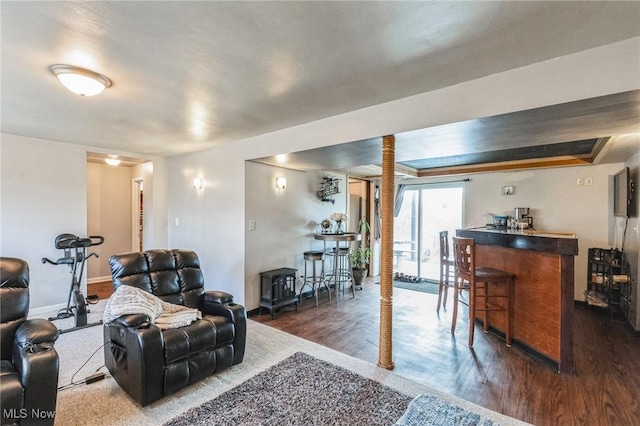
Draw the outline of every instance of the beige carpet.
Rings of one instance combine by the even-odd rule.
[[[338,365],[363,376],[375,380],[411,397],[424,393],[435,395],[503,425],[514,425],[523,423],[419,384],[369,363],[340,353],[253,321],[249,321],[247,349],[244,362],[193,385],[144,408],[132,402],[111,377],[89,385],[81,385],[58,393],[56,425],[159,425],[194,407],[198,406],[237,386],[246,380],[297,352],[304,352],[322,360]],[[97,349],[96,354],[76,376],[76,381],[88,376],[104,364],[102,352],[102,325],[61,335],[55,346],[60,354],[61,368],[59,386],[66,385],[71,381],[71,377]],[[296,395],[291,395],[293,403]]]

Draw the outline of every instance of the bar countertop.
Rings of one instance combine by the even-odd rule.
[[[460,229],[455,232],[459,237],[474,238],[476,244],[500,246],[507,248],[529,250],[564,255],[572,255],[574,256],[578,254],[578,241],[574,234],[550,232],[530,230],[514,230],[508,229],[504,230],[492,229],[483,228]]]

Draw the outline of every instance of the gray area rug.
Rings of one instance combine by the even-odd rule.
[[[281,362],[210,401],[164,424],[168,426],[210,425],[391,425],[402,416],[412,398],[379,383],[301,352],[297,352]]]
[[[421,394],[416,397],[409,405],[406,411],[396,424],[396,426],[421,426],[428,425],[451,426],[493,426],[497,424],[488,419],[483,418],[479,415],[465,410],[462,408],[431,395]]]

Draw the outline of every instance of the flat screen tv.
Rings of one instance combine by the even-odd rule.
[[[613,190],[613,201],[614,215],[621,217],[629,217],[630,196],[630,192],[629,190],[630,186],[629,182],[630,176],[629,177],[630,172],[628,167],[626,167],[614,175]]]

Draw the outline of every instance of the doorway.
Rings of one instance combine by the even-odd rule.
[[[87,152],[87,212],[86,231],[88,235],[99,235],[104,237],[104,244],[92,248],[100,257],[87,263],[86,280],[88,287],[87,294],[98,294],[101,298],[108,297],[112,289],[110,268],[108,260],[112,254],[143,250],[143,232],[142,234],[144,205],[143,200],[143,178],[149,185],[146,199],[150,199],[149,190],[152,186],[152,178],[146,171],[144,160],[136,158],[119,156],[117,165],[110,165],[104,160],[114,156],[101,153]]]
[[[369,247],[376,253],[376,242],[373,237],[373,233],[375,224],[372,221],[372,190],[373,186],[370,181],[365,180],[353,177],[348,177],[348,215],[350,219],[348,222],[348,232],[362,233],[363,229],[361,226],[361,220],[365,220],[369,225],[369,232],[365,234],[359,244],[363,247]],[[368,275],[377,275],[375,267],[375,255],[370,259]]]
[[[404,191],[402,202],[397,215],[394,220],[394,242],[393,246],[394,260],[394,272],[400,273],[433,281],[439,281],[440,250],[439,245],[439,231],[449,230],[449,235],[455,235],[455,230],[461,228],[463,223],[464,199],[464,186],[460,184],[427,184],[412,186]]]
[[[144,226],[144,206],[143,177],[137,177],[132,180],[132,215],[131,213],[132,221],[132,251],[136,252],[140,252],[144,251],[143,230]]]

